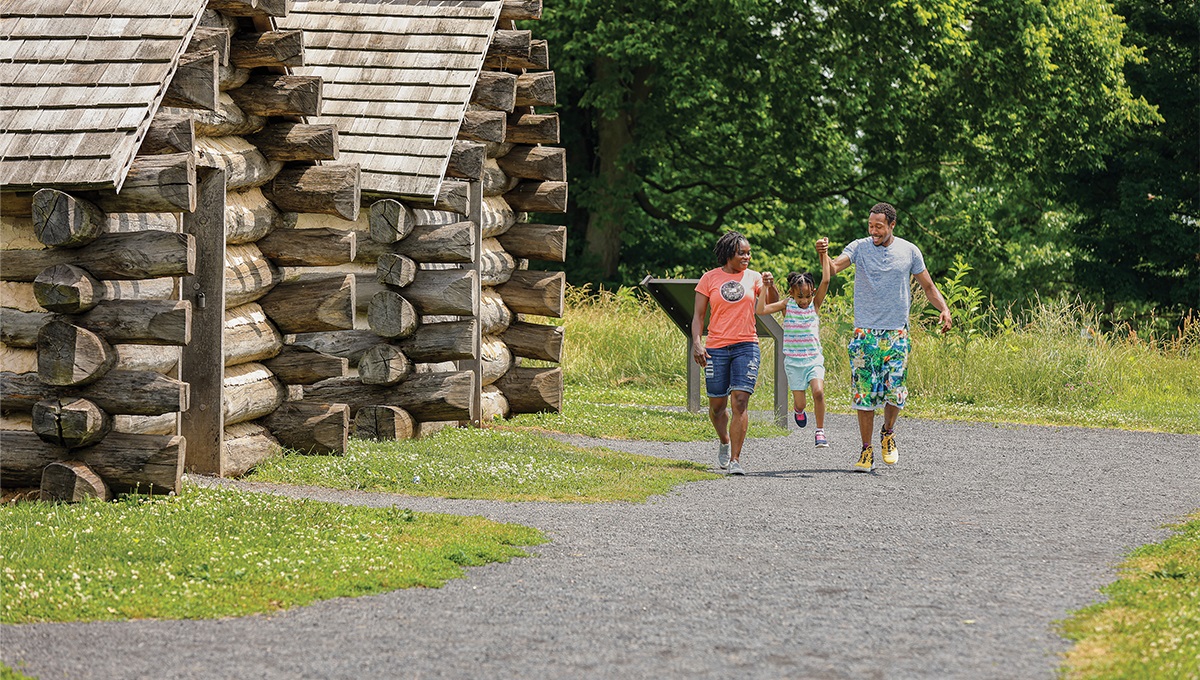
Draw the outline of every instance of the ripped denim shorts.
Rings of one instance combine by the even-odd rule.
[[[757,342],[748,341],[717,348],[707,348],[709,358],[705,366],[706,393],[709,398],[728,397],[733,390],[754,394],[760,362],[760,348]]]

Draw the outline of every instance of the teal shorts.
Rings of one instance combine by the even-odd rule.
[[[784,368],[790,391],[804,391],[808,389],[812,380],[817,379],[823,380],[825,376],[825,369],[822,357],[802,358],[789,356],[784,359]]]
[[[851,387],[853,408],[860,410],[874,410],[888,403],[903,409],[908,393],[906,386],[906,368],[910,345],[909,335],[906,329],[884,331],[856,328],[848,348],[852,376]]]

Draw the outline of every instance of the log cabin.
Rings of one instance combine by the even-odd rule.
[[[513,23],[540,17],[541,0],[392,1],[130,0],[10,0],[0,21],[0,57],[14,66],[0,71],[0,98],[8,103],[0,138],[0,403],[0,487],[39,485],[46,499],[69,500],[130,490],[177,492],[182,471],[239,476],[282,447],[323,455],[345,452],[347,437],[406,437],[519,412],[561,409],[561,368],[562,329],[531,317],[562,317],[563,274],[531,271],[529,260],[564,261],[565,228],[530,223],[529,213],[565,211],[567,186],[558,130],[547,45]]]

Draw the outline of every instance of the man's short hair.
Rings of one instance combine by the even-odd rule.
[[[894,224],[896,221],[896,209],[890,204],[885,202],[881,202],[874,205],[870,210],[870,214],[883,214],[890,224]]]

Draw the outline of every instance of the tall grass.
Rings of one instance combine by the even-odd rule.
[[[963,283],[966,265],[940,286],[954,310],[955,328],[941,335],[927,301],[918,293],[914,299],[913,349],[909,364],[910,416],[1106,426],[1200,434],[1200,398],[1194,388],[1200,381],[1200,320],[1189,316],[1170,337],[1141,334],[1122,324],[1105,333],[1102,315],[1092,306],[1076,300],[1033,300],[1026,310],[998,309],[984,305],[981,294]],[[567,344],[563,363],[567,386],[606,396],[613,402],[680,405],[686,402],[686,337],[648,295],[639,289],[595,290],[584,287],[569,289],[565,319]],[[850,294],[828,296],[821,311],[821,333],[825,357],[827,406],[833,411],[850,412],[849,365],[846,347],[853,329],[853,302]],[[763,364],[752,408],[771,408],[773,343],[763,341]]]

